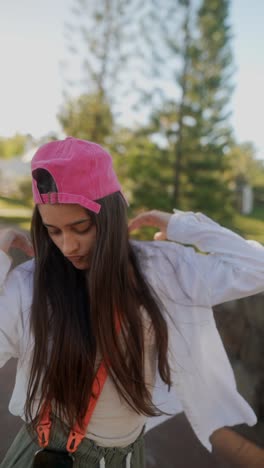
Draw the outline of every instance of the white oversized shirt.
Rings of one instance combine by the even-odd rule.
[[[234,376],[215,324],[212,310],[212,306],[223,302],[258,293],[264,290],[264,248],[258,243],[246,240],[201,214],[177,212],[171,217],[167,230],[168,241],[160,242],[135,242],[134,247],[140,259],[142,271],[162,302],[169,332],[169,360],[173,383],[170,393],[157,373],[153,395],[154,403],[166,412],[173,414],[184,411],[197,436],[205,447],[211,449],[209,438],[213,431],[221,427],[245,423],[253,426],[256,422],[256,416],[248,404],[237,391]],[[34,341],[29,330],[29,320],[32,296],[34,260],[22,264],[8,274],[11,264],[9,257],[0,251],[0,367],[11,357],[18,358],[18,364],[15,385],[9,406],[10,413],[24,417],[24,407]],[[164,421],[169,416],[161,416],[147,419],[147,430]],[[187,247],[181,244],[193,245],[198,249]]]

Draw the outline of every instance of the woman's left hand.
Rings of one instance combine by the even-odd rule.
[[[156,210],[152,210],[150,211],[141,213],[129,222],[129,230],[130,232],[136,229],[138,229],[144,226],[149,226],[158,228],[160,230],[154,236],[154,240],[163,240],[167,239],[167,227],[172,214]]]

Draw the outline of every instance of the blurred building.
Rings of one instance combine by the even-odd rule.
[[[235,191],[236,195],[236,199],[235,203],[236,205],[236,209],[242,214],[247,215],[251,213],[254,207],[254,195],[253,190],[249,183],[247,181],[245,177],[241,175],[237,177],[236,182],[236,187]]]
[[[38,147],[29,142],[26,146],[25,152],[21,155],[8,159],[2,159],[0,153],[0,196],[11,196],[17,192],[17,188],[20,182],[24,181],[27,177],[29,178],[31,173],[30,168],[30,163],[32,158]]]

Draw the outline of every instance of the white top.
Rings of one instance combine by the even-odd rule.
[[[201,214],[177,212],[171,218],[167,231],[168,239],[175,242],[135,242],[134,246],[140,257],[142,270],[165,307],[169,332],[169,359],[173,382],[173,387],[170,393],[161,381],[157,371],[153,395],[154,403],[167,412],[175,414],[183,410],[200,441],[210,450],[211,446],[209,438],[213,431],[221,427],[245,423],[253,426],[256,422],[256,417],[252,409],[237,391],[233,373],[215,325],[212,309],[213,305],[264,291],[264,248],[256,242],[247,241]],[[0,251],[0,283],[2,287],[0,297],[0,367],[11,357],[18,357],[18,364],[15,385],[9,406],[10,412],[24,418],[23,409],[25,401],[32,351],[34,341],[29,332],[29,316],[32,299],[32,287],[34,259],[17,267],[7,276],[12,260],[5,254]],[[168,416],[148,418],[147,430],[164,421]],[[196,246],[199,250],[209,254],[204,255],[189,247],[183,247],[182,243]],[[101,430],[92,430],[98,434],[103,433],[104,421],[102,417]]]
[[[101,394],[98,400],[87,430],[87,437],[95,441],[99,446],[108,447],[124,447],[134,442],[141,432],[146,421],[146,416],[137,414],[119,395],[113,383],[112,379],[107,378]],[[143,309],[144,319],[144,339],[146,348],[145,361],[145,381],[151,393],[155,382],[156,368],[156,352],[154,332],[150,320],[146,315],[146,313]]]

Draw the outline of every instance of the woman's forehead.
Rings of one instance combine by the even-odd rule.
[[[63,224],[72,224],[79,221],[84,220],[90,220],[91,218],[88,213],[86,209],[79,205],[75,204],[39,204],[38,209],[41,217],[44,224],[50,224],[54,225]]]

